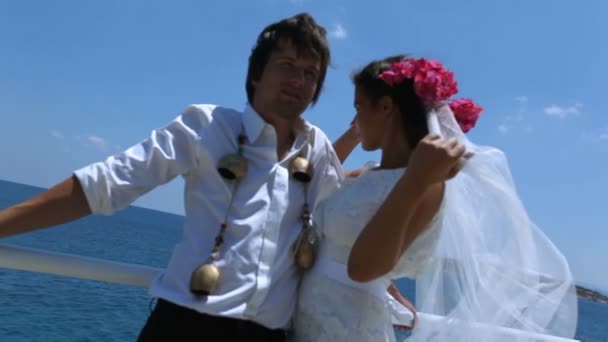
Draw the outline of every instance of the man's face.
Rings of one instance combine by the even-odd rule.
[[[278,47],[271,55],[259,80],[251,82],[255,89],[253,104],[257,111],[268,111],[286,119],[295,119],[301,115],[312,101],[317,88],[320,72],[320,62],[315,58],[304,55],[298,56],[296,48],[289,42],[284,41],[279,43]]]

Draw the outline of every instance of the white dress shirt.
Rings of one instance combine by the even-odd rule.
[[[321,130],[303,120],[297,129],[295,142],[285,159],[277,161],[277,137],[273,126],[269,125],[248,105],[243,112],[214,105],[191,105],[168,125],[152,132],[151,137],[104,161],[92,164],[74,172],[81,183],[89,205],[94,213],[108,214],[127,206],[140,196],[179,175],[185,178],[185,223],[182,240],[176,247],[166,269],[154,282],[150,289],[151,295],[203,313],[251,320],[270,328],[283,328],[288,324],[294,310],[299,275],[291,253],[291,247],[302,228],[301,213],[305,198],[305,185],[289,176],[289,162],[303,150],[313,164],[314,174],[307,191],[310,208],[337,189],[342,179],[343,171],[329,140]],[[233,191],[233,183],[222,178],[217,171],[217,162],[223,156],[237,151],[237,136],[243,132],[247,138],[242,153],[249,163],[248,173],[237,187],[233,204],[230,209],[220,257],[216,263],[221,271],[221,279],[217,290],[209,296],[200,298],[191,294],[189,286],[191,274],[196,267],[207,261],[214,244],[214,239],[227,212]]]

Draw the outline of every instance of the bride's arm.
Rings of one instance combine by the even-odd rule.
[[[410,177],[406,171],[397,183],[386,199],[358,237],[350,253],[348,264],[348,273],[351,279],[361,282],[366,282],[380,277],[388,273],[395,267],[403,253],[430,222],[437,211],[442,199],[444,187],[444,183],[439,183],[428,186],[422,186]]]
[[[461,166],[459,162],[465,151],[464,146],[454,139],[446,140],[436,135],[431,134],[420,141],[409,159],[409,165],[383,203],[364,228],[355,241],[348,260],[348,273],[350,278],[356,281],[365,282],[378,278],[388,273],[395,267],[403,253],[416,238],[428,225],[438,210],[444,193],[444,182],[451,177],[455,176]]]

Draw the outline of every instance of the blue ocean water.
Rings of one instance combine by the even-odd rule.
[[[29,272],[0,269],[0,341],[134,341],[148,315],[151,301],[145,289]],[[112,216],[93,216],[72,223],[3,240],[1,242],[36,248],[159,267],[164,266],[180,236],[182,220],[181,216],[135,207],[130,207]],[[577,338],[583,341],[608,342],[608,306],[580,299]],[[38,194],[42,189],[0,180],[0,209]],[[414,290],[412,282],[401,280],[396,282],[406,297],[413,298]]]

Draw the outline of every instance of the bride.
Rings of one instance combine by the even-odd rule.
[[[482,109],[470,100],[447,100],[458,92],[452,73],[435,61],[394,56],[370,63],[352,77],[355,87],[356,125],[363,150],[382,150],[381,164],[365,171],[354,180],[344,183],[340,190],[319,204],[313,215],[322,240],[315,266],[303,277],[294,323],[294,341],[395,341],[390,310],[385,294],[392,279],[407,277],[416,279],[416,306],[419,312],[444,316],[431,324],[418,321],[408,341],[514,341],[515,337],[500,335],[497,329],[483,329],[479,326],[499,326],[537,333],[573,337],[576,329],[577,307],[574,283],[566,260],[551,242],[530,220],[516,192],[505,157],[498,149],[473,145],[463,134],[474,126]]]

